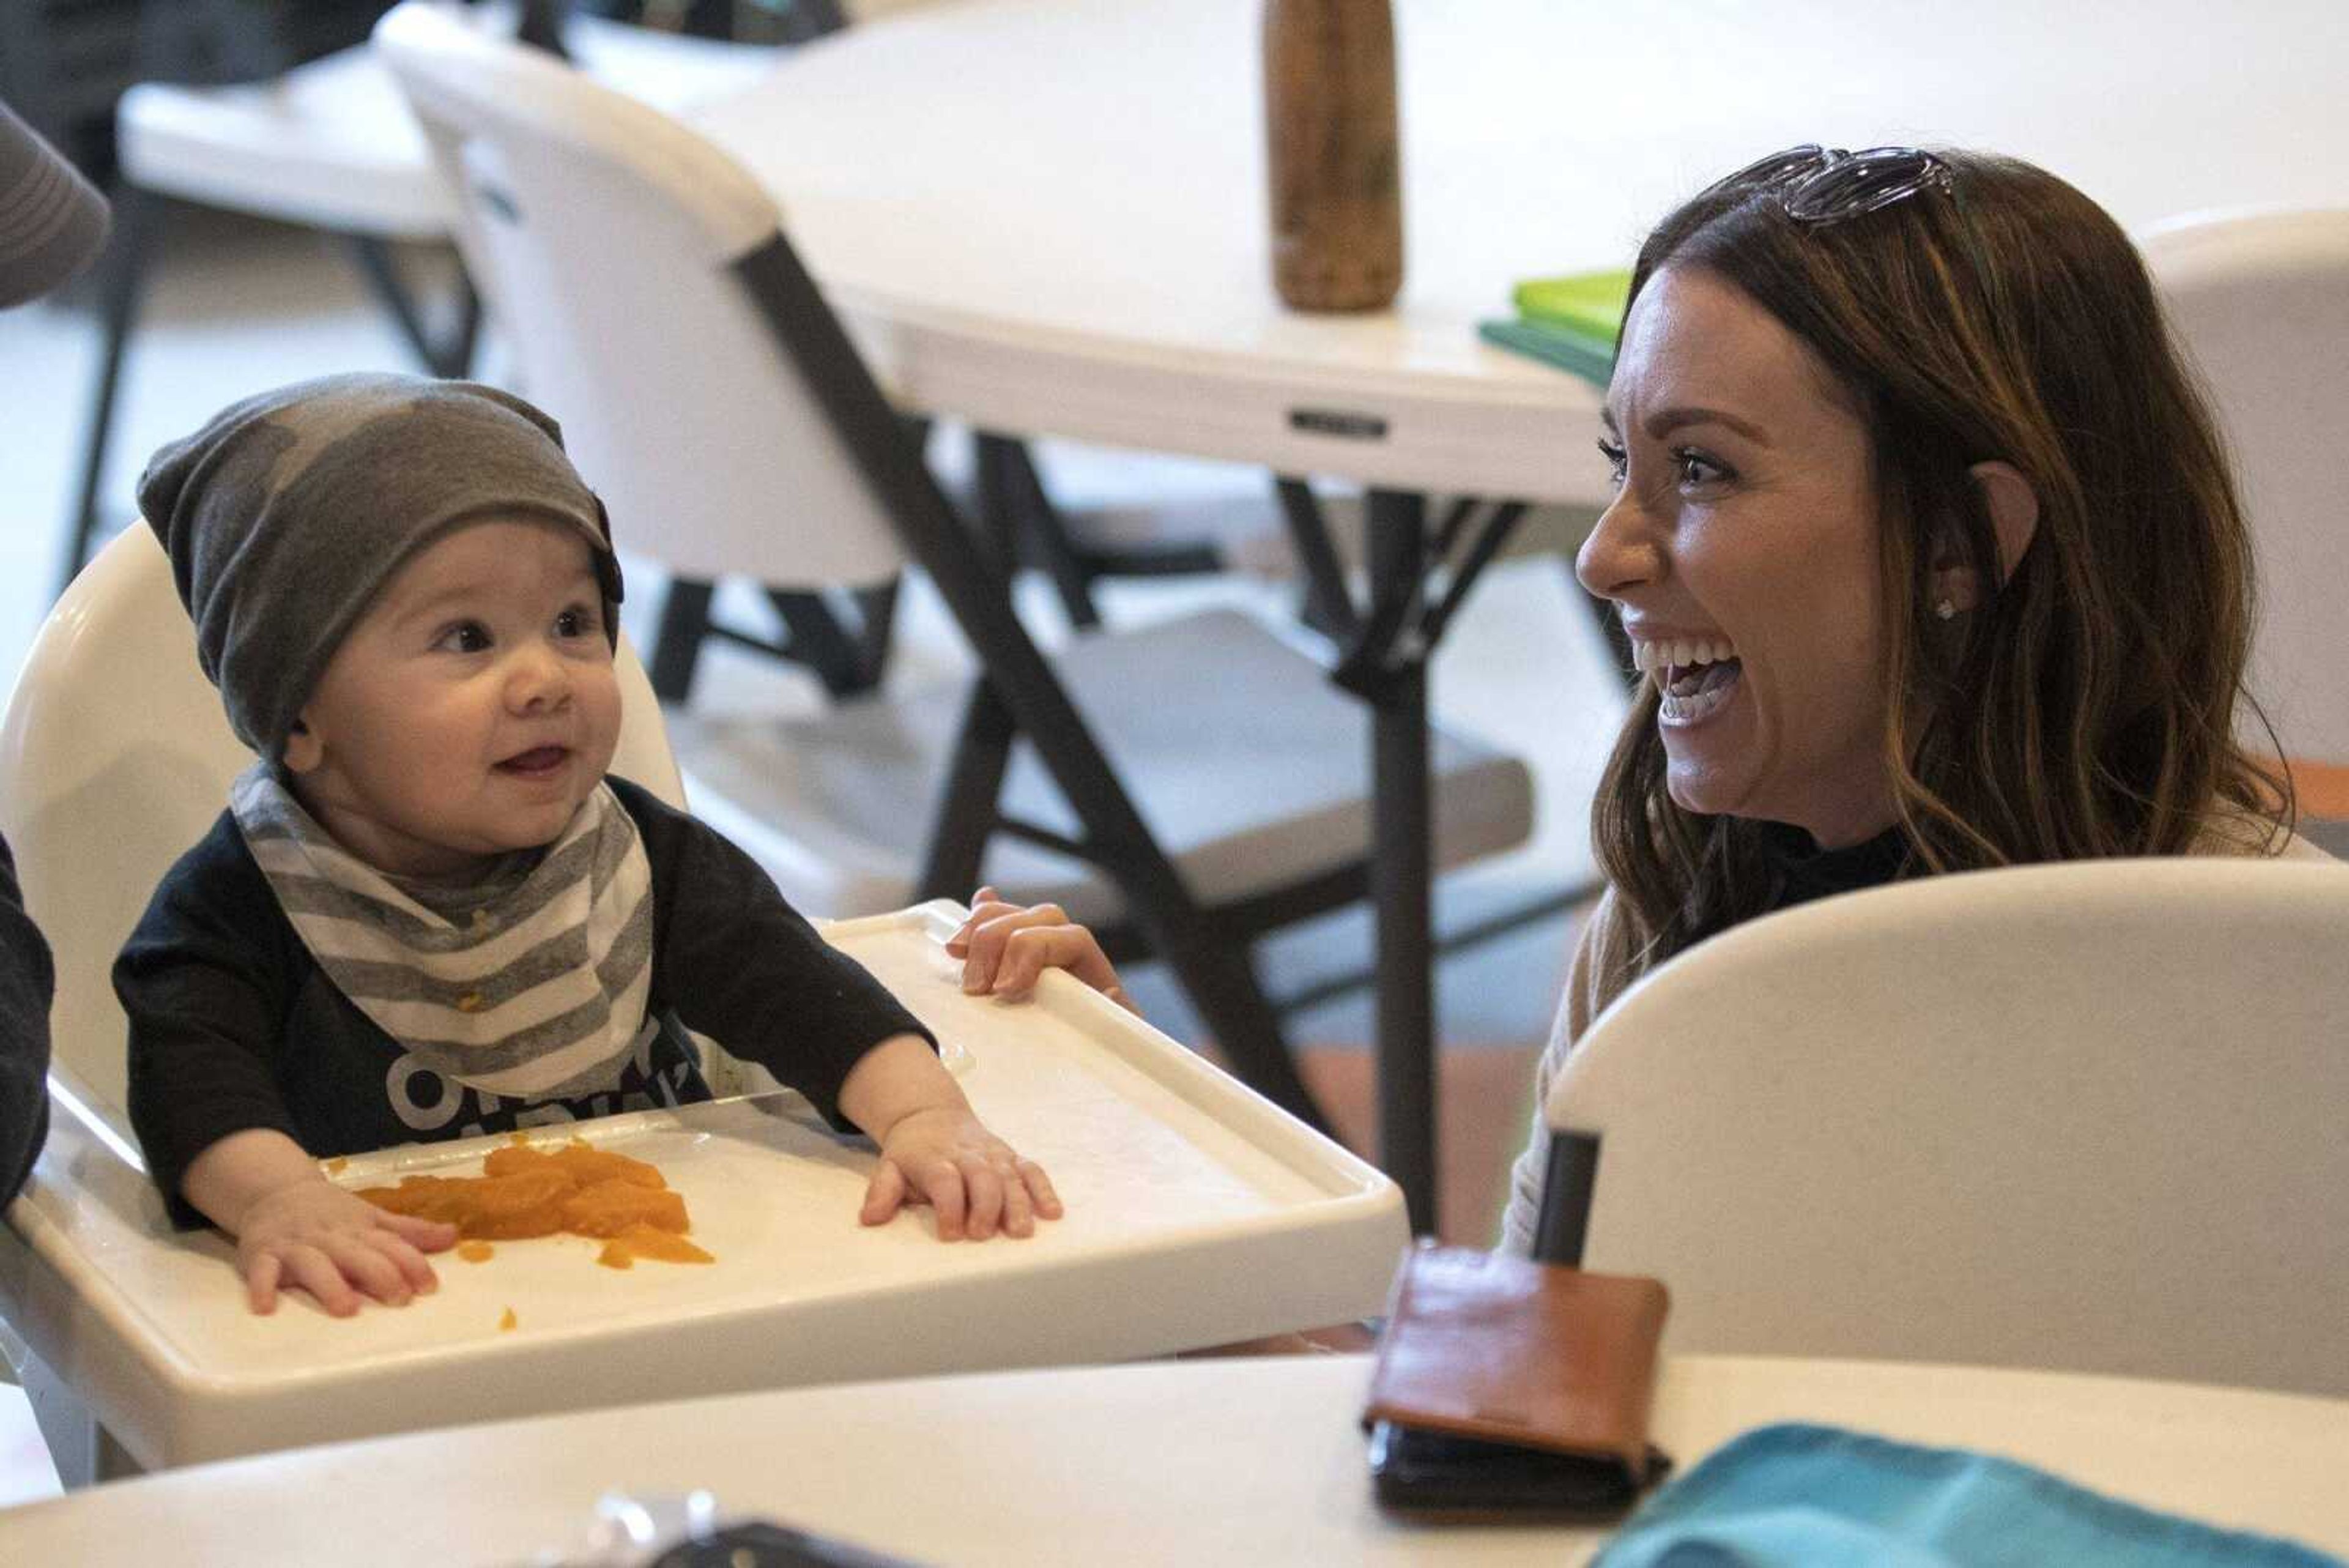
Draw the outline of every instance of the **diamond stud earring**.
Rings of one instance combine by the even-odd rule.
[[[1933,607],[1934,613],[1939,619],[1947,621],[1954,618],[1958,610],[1953,599],[1945,597],[1938,601]]]

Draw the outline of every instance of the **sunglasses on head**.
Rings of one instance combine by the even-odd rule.
[[[1911,147],[1876,147],[1856,152],[1806,144],[1769,155],[1713,183],[1702,195],[1755,192],[1769,194],[1791,221],[1806,224],[1827,224],[1871,213],[1905,200],[1929,188],[1955,195],[1955,181],[1949,165],[1933,153]]]

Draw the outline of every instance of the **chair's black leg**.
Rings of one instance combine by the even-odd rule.
[[[426,331],[408,290],[398,276],[386,242],[373,235],[355,234],[346,236],[360,271],[419,361],[434,375],[444,375],[441,354]]]
[[[483,307],[479,295],[469,276],[460,275],[459,282],[459,316],[455,332],[440,351],[440,376],[463,378],[472,376],[483,317]]]
[[[457,291],[458,321],[445,340],[436,342],[425,329],[411,292],[400,279],[388,245],[378,237],[357,234],[347,236],[359,269],[416,355],[432,375],[444,378],[462,377],[471,370],[481,318],[480,296],[460,265]]]
[[[816,593],[767,589],[767,597],[788,628],[788,657],[812,670],[834,699],[870,690],[877,681],[878,671],[864,642],[846,629],[825,599]]]
[[[815,593],[765,590],[787,628],[787,642],[780,645],[762,638],[738,632],[714,622],[711,613],[716,584],[703,580],[674,577],[668,585],[647,674],[657,696],[664,702],[683,703],[689,694],[701,645],[711,635],[809,668],[835,699],[873,690],[885,672],[896,597],[895,581],[853,593],[860,625],[852,631],[826,598]]]
[[[926,566],[1018,729],[1034,746],[1082,824],[1085,842],[1126,892],[1133,917],[1197,1002],[1208,1026],[1263,1092],[1318,1125],[1323,1125],[1281,1044],[1278,1023],[1247,963],[1200,912],[1048,663],[1012,612],[1007,574],[973,536],[909,448],[897,418],[785,237],[780,235],[734,264],[745,286],[894,521],[907,551]],[[926,878],[974,874],[933,852]],[[949,784],[948,805],[967,810],[969,794]],[[991,788],[982,799],[991,812],[996,797]]]
[[[1072,626],[1080,629],[1096,628],[1102,621],[1091,591],[1094,575],[1068,535],[1066,520],[1052,503],[1026,442],[982,434],[980,441],[1000,442],[1013,514],[1019,521],[1019,536],[1044,567]]]
[[[1325,1117],[1299,1075],[1276,1012],[1266,996],[1256,973],[1248,944],[1216,934],[1210,928],[1211,918],[1195,908],[1181,912],[1154,911],[1142,917],[1154,950],[1170,965],[1198,1012],[1210,1036],[1239,1077],[1256,1090],[1321,1132],[1330,1130]]]
[[[978,481],[979,521],[989,544],[1008,573],[1031,555],[1041,562],[1071,624],[1081,629],[1099,626],[1101,618],[1092,599],[1086,574],[1066,535],[1064,524],[1049,503],[1024,444],[1013,439],[974,431],[974,465]]]
[[[849,26],[849,21],[838,0],[791,0],[782,16],[784,42],[792,44],[803,43],[843,29]]]
[[[1328,1122],[1298,1074],[1278,1016],[1260,986],[1247,942],[1214,930],[1213,917],[1179,894],[1134,914],[1153,954],[1168,962],[1220,1049],[1244,1082],[1318,1129],[1328,1131]],[[966,898],[979,883],[985,847],[999,821],[999,791],[1018,727],[1011,712],[994,688],[982,679],[972,684],[916,892],[918,901],[939,898]],[[1118,876],[1131,897],[1151,878]]]
[[[850,591],[863,621],[859,639],[866,654],[868,684],[877,685],[886,671],[903,577],[895,575],[882,584]]]
[[[916,888],[917,901],[939,898],[966,898],[978,886],[986,845],[999,820],[999,794],[1016,730],[1013,715],[994,688],[982,678],[972,682]]]
[[[973,431],[973,465],[978,492],[976,514],[980,535],[992,560],[1009,576],[1018,570],[1019,553],[1018,504],[1009,454],[1010,441]]]
[[[699,648],[709,628],[709,609],[715,585],[704,580],[673,577],[667,587],[647,675],[657,697],[664,703],[685,703],[691,687]]]
[[[150,258],[170,215],[169,201],[119,183],[112,197],[115,227],[103,295],[103,338],[99,373],[92,397],[86,430],[81,489],[63,545],[56,584],[59,596],[78,574],[101,525],[102,489],[121,369],[129,337],[134,328]]]

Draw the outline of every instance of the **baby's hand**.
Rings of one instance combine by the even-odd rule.
[[[347,1316],[358,1311],[361,1292],[388,1305],[405,1305],[415,1294],[437,1289],[437,1277],[422,1253],[448,1249],[458,1239],[455,1226],[388,1213],[318,1177],[280,1186],[254,1200],[243,1215],[237,1234],[239,1269],[247,1282],[252,1311],[264,1315],[274,1311],[280,1285],[303,1287],[333,1316]]]
[[[982,887],[972,897],[970,917],[946,942],[947,955],[965,959],[962,987],[966,993],[1016,997],[1032,991],[1046,968],[1061,968],[1132,1012],[1140,1013],[1121,985],[1118,974],[1089,929],[1069,921],[1063,910],[1054,903],[1026,907],[1003,902],[994,888]]]
[[[884,1224],[906,1204],[927,1202],[936,1210],[938,1239],[983,1241],[1000,1231],[1018,1239],[1033,1235],[1035,1219],[1058,1220],[1064,1210],[1045,1171],[1033,1161],[1022,1158],[965,1107],[940,1107],[909,1112],[893,1124],[880,1144],[880,1163],[869,1185],[859,1218],[865,1226]]]

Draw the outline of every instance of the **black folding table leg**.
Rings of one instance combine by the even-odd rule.
[[[1423,662],[1413,658],[1394,672],[1373,701],[1373,842],[1370,872],[1377,929],[1380,1164],[1402,1187],[1414,1233],[1432,1231],[1435,1218],[1435,1100],[1433,947],[1431,923],[1432,815],[1425,673]],[[1390,593],[1419,594],[1425,560],[1425,501],[1420,494],[1375,490],[1369,496],[1369,549],[1374,604]]]
[[[1328,531],[1327,521],[1317,497],[1302,479],[1276,475],[1275,488],[1304,578],[1305,595],[1302,618],[1307,625],[1335,639],[1345,639],[1359,630],[1359,619]]]

